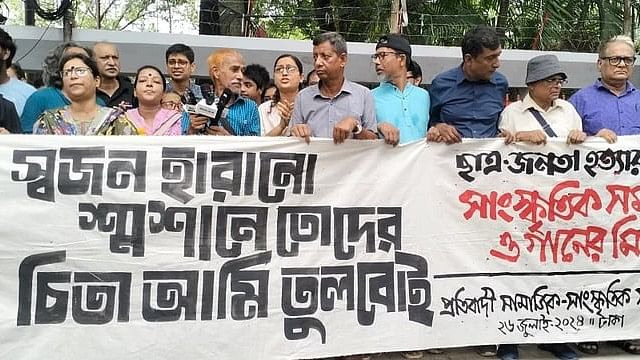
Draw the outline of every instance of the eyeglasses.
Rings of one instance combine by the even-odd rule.
[[[186,60],[182,59],[169,59],[166,63],[170,66],[175,66],[177,65],[181,67],[186,67],[190,62]]]
[[[299,72],[298,68],[292,65],[287,65],[285,66],[281,66],[275,67],[274,71],[277,73],[283,74],[286,70],[287,73]]]
[[[394,52],[383,52],[385,51],[371,55],[372,62],[373,61],[380,59],[378,60],[384,60],[388,55],[392,54],[397,55],[401,55],[400,53]]]
[[[611,56],[609,57],[601,57],[601,59],[606,60],[608,60],[609,64],[613,66],[617,66],[618,65],[623,61],[625,66],[628,66],[633,65],[636,59],[635,57],[627,57],[615,56]]]
[[[542,80],[544,84],[545,84],[548,86],[556,86],[560,85],[561,86],[567,83],[567,81],[566,79],[558,78],[548,78],[550,79],[546,79]]]
[[[82,77],[92,72],[90,68],[88,67],[73,67],[69,69],[65,69],[60,72],[61,77],[69,77],[73,74],[78,77]]]
[[[167,101],[165,102],[161,102],[161,106],[168,109],[177,109],[182,107],[182,103],[181,102]]]

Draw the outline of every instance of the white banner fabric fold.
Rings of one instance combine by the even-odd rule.
[[[315,138],[309,145],[296,139],[203,137],[76,137],[0,135],[0,242],[0,358],[38,359],[46,354],[58,359],[239,359],[294,359],[486,344],[567,342],[640,338],[640,181],[640,137],[621,137],[615,145],[592,138],[578,147],[551,139],[545,146],[506,145],[500,140],[476,140],[453,145],[414,143],[393,148],[378,141],[349,141],[340,145]]]

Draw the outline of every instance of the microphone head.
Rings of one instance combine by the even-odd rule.
[[[205,96],[205,100],[207,105],[213,105],[215,101],[215,97],[214,94],[210,93]]]
[[[229,88],[225,88],[220,96],[219,100],[218,101],[218,106],[222,105],[223,106],[227,104],[235,95]]]

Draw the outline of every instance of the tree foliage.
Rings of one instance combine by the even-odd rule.
[[[403,31],[414,44],[422,44],[448,46],[458,46],[466,29],[481,24],[498,27],[504,36],[504,43],[507,48],[579,51],[594,51],[601,40],[623,32],[623,1],[617,0],[407,0],[409,24]],[[254,10],[254,19],[263,23],[269,36],[284,38],[309,38],[319,31],[338,31],[351,41],[373,41],[381,34],[389,31],[388,21],[391,11],[391,0],[259,0]],[[640,1],[623,0],[633,7],[633,24],[639,23]]]
[[[173,23],[175,18],[183,19],[182,26],[187,24],[193,27],[198,15],[191,9],[196,8],[194,0],[76,0],[76,27],[83,28],[117,30],[159,31],[158,25],[162,20],[162,24]]]
[[[197,29],[198,12],[197,11],[196,0],[74,0],[75,27],[89,29],[122,30],[182,32],[188,29]],[[12,25],[24,25],[24,2],[20,0],[4,0],[9,8],[10,14],[8,23]],[[49,8],[56,7],[55,1],[39,0],[40,4]],[[36,25],[42,27],[48,26],[49,22],[36,17]],[[55,27],[62,27],[61,20],[51,24]],[[98,26],[98,1],[100,10],[100,26]]]
[[[465,31],[471,27],[481,24],[496,26],[504,37],[504,47],[509,48],[578,51],[594,51],[601,40],[623,32],[623,24],[632,25],[632,37],[637,32],[633,27],[640,22],[640,0],[406,0],[409,23],[402,31],[415,44],[458,46]],[[229,24],[236,24],[249,17],[251,30],[247,34],[257,34],[264,29],[270,38],[310,39],[320,31],[339,31],[349,41],[375,41],[379,35],[388,32],[392,0],[255,0],[226,0],[250,11],[247,15],[234,10],[220,15],[235,16],[224,21]],[[97,1],[100,1],[101,15],[100,28],[114,30],[162,31],[179,32],[198,29],[198,7],[195,0],[76,0],[75,16],[77,28],[98,28]],[[22,24],[24,17],[22,0],[4,0],[11,12],[9,24]],[[37,18],[36,25],[47,27],[49,23]],[[48,1],[54,4],[55,0],[39,0],[43,4]],[[633,11],[624,12],[625,4]]]
[[[322,31],[338,31],[350,41],[371,41],[381,34],[388,31],[388,23],[391,0],[259,0],[254,10],[254,19],[264,25],[270,37],[291,38],[310,38]]]

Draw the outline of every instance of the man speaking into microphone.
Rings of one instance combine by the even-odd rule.
[[[248,136],[260,136],[260,120],[257,106],[254,101],[240,95],[245,63],[243,56],[237,51],[232,49],[220,49],[211,53],[208,58],[209,74],[214,86],[214,92],[218,101],[215,122],[210,121],[208,117],[197,114],[190,114],[189,134],[227,135]]]

